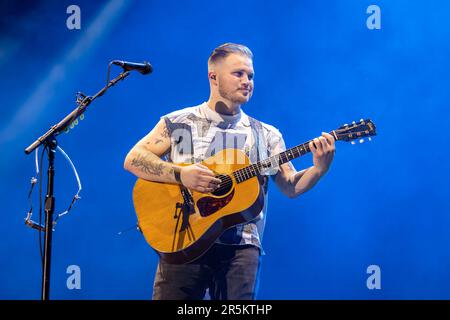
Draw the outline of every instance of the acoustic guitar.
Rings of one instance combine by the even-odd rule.
[[[225,149],[200,162],[215,173],[216,177],[222,181],[214,192],[208,193],[202,193],[188,189],[178,184],[155,182],[142,179],[138,179],[133,190],[133,200],[139,227],[149,245],[160,255],[161,259],[169,263],[180,264],[189,262],[201,256],[216,240],[225,230],[236,225],[246,223],[257,218],[264,206],[264,193],[261,187],[262,171],[280,165],[310,152],[309,141],[253,164],[243,151],[235,149]],[[376,135],[376,129],[374,123],[370,119],[343,126],[329,133],[337,140],[355,143],[355,139],[363,142],[364,137],[370,137]]]

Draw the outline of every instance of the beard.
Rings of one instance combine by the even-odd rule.
[[[224,86],[219,83],[218,90],[221,97],[235,104],[243,104],[247,103],[250,99],[252,95],[251,91],[246,94],[248,95],[244,95],[243,92],[237,89],[234,90],[225,88]]]

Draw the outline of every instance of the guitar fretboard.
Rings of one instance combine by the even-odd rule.
[[[269,157],[254,164],[249,165],[232,173],[237,183],[243,182],[265,172],[263,171],[267,169],[275,168],[291,160],[310,152],[309,144],[312,140],[309,141],[284,151],[276,155]],[[369,119],[361,120],[357,125],[354,121],[352,125],[345,125],[333,131],[329,132],[335,140],[351,141],[365,137],[368,137],[376,135],[375,124]]]
[[[276,167],[285,163],[291,160],[310,152],[309,145],[310,141],[299,145],[286,150],[278,154],[265,159],[238,170],[233,173],[233,176],[238,184],[258,175],[266,169]]]

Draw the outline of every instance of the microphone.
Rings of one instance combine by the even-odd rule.
[[[153,69],[150,63],[146,62],[142,63],[138,63],[123,61],[119,60],[115,60],[111,62],[116,65],[120,66],[126,71],[130,71],[135,70],[139,72],[144,75],[151,73]]]

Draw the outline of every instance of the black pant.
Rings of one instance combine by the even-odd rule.
[[[158,300],[198,300],[203,299],[208,288],[211,299],[216,300],[250,300],[255,299],[258,273],[260,264],[260,252],[258,247],[251,245],[230,245],[214,244],[203,256],[194,261],[187,264],[178,265],[159,262],[155,277],[153,295],[153,299]]]

